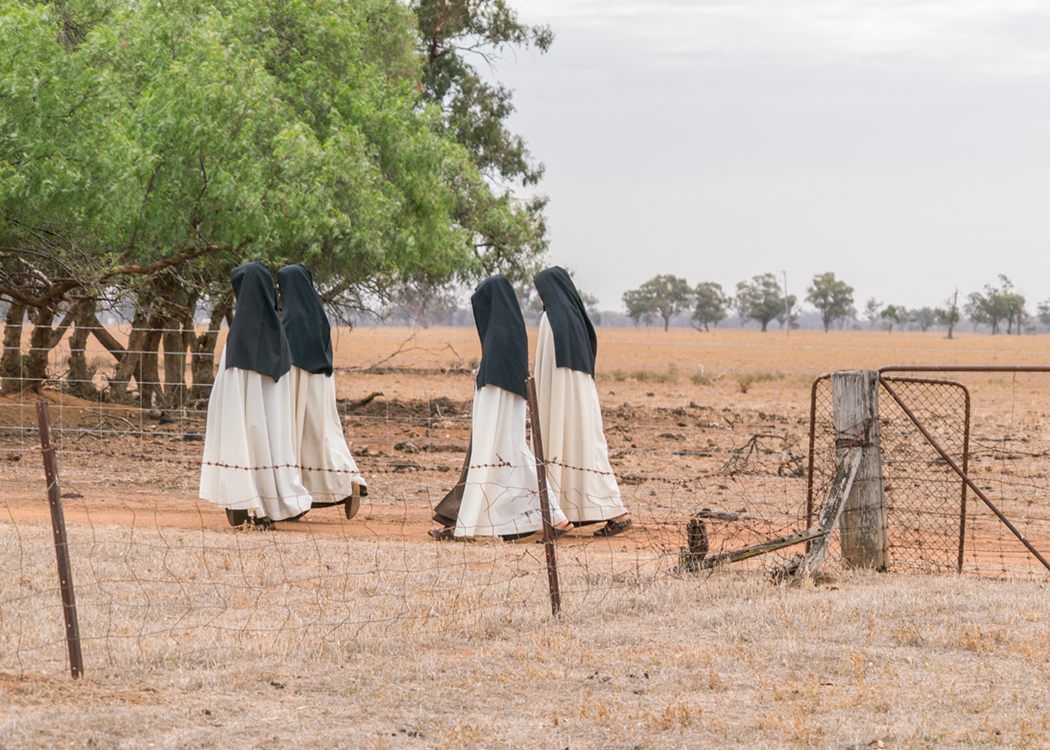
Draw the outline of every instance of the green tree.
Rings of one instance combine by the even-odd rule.
[[[493,67],[496,58],[508,50],[534,48],[545,54],[553,43],[554,35],[548,26],[528,26],[519,21],[515,10],[504,0],[414,0],[409,4],[417,16],[420,41],[425,61],[422,83],[424,100],[441,106],[443,125],[471,154],[476,165],[488,176],[503,181],[519,181],[527,185],[537,183],[543,174],[543,166],[531,164],[524,140],[507,129],[506,120],[513,113],[512,92],[501,85],[484,83],[477,70],[468,60],[469,55]]]
[[[57,6],[6,4],[0,8],[0,293],[12,302],[6,318],[0,371],[5,392],[20,388],[39,389],[47,375],[48,355],[99,292],[122,270],[121,233],[132,210],[136,149],[122,136],[120,120],[112,118],[112,106],[120,94],[106,75],[95,66],[92,52],[80,46],[87,27],[72,4]],[[33,328],[27,358],[22,358],[22,328],[27,314]]]
[[[785,299],[785,307],[778,314],[775,319],[782,329],[790,317],[790,330],[798,329],[800,326],[798,319],[797,299],[795,295],[788,295]]]
[[[892,333],[894,324],[900,324],[906,315],[906,309],[902,306],[896,306],[891,304],[886,306],[880,313],[880,317],[888,326],[888,332]]]
[[[693,292],[695,304],[692,316],[693,326],[699,330],[702,326],[704,331],[709,331],[709,324],[717,324],[726,317],[727,309],[731,302],[730,298],[724,293],[720,284],[713,282],[700,282]]]
[[[462,190],[453,210],[457,223],[469,233],[478,258],[477,276],[499,272],[513,279],[529,279],[541,266],[542,255],[547,249],[545,210],[547,200],[541,196],[519,201],[508,189],[498,190],[493,186],[535,185],[543,175],[543,165],[533,163],[523,138],[509,131],[506,121],[514,111],[511,91],[502,85],[484,82],[470,59],[481,61],[492,69],[501,55],[521,48],[547,53],[555,37],[548,26],[521,24],[515,10],[504,0],[411,0],[409,7],[416,15],[420,49],[424,64],[420,83],[421,101],[438,107],[441,133],[463,146],[470,162],[483,176]]]
[[[645,291],[637,289],[627,291],[622,295],[622,300],[628,315],[634,322],[635,326],[638,327],[640,319],[647,315],[652,313],[652,301]]]
[[[637,299],[642,305],[642,315],[646,312],[658,314],[663,318],[665,331],[669,330],[669,322],[671,318],[689,307],[692,300],[693,290],[685,279],[671,275],[658,275],[639,286]],[[629,315],[631,309],[628,304]]]
[[[931,326],[935,324],[938,318],[935,310],[927,306],[911,312],[911,321],[917,325],[922,332],[926,332]]]
[[[770,273],[755,276],[749,281],[738,283],[735,298],[736,307],[742,319],[753,319],[761,323],[761,330],[765,333],[769,322],[784,314],[785,300],[779,283],[775,275]],[[794,305],[794,299],[788,298],[789,307]]]
[[[831,324],[835,320],[852,316],[856,312],[853,306],[853,288],[844,282],[835,278],[835,274],[830,272],[815,276],[807,290],[806,300],[816,306],[821,315],[824,329],[827,333]]]
[[[1016,325],[1016,334],[1021,335],[1023,325],[1028,322],[1029,316],[1026,307],[1026,301],[1024,296],[1020,294],[1011,292],[1003,297],[1003,303],[1008,324],[1008,328],[1007,333],[1010,334]]]
[[[134,346],[104,344],[118,357],[118,388],[155,361],[160,329],[188,316],[200,300],[215,300],[214,321],[223,319],[229,267],[246,259],[310,264],[326,302],[351,305],[406,283],[428,293],[496,271],[522,276],[536,266],[546,248],[543,199],[521,201],[492,181],[499,169],[456,139],[444,109],[426,100],[415,19],[408,8],[384,1],[287,3],[280,0],[101,5],[101,0],[66,1],[45,6],[5,5],[0,14],[0,246],[0,293],[33,313],[35,359],[82,318],[90,323],[89,307],[105,290],[135,304]],[[193,349],[195,375],[210,372],[215,336],[195,337],[191,329],[169,343]],[[22,317],[10,313],[4,339],[19,342],[5,350],[4,363],[19,364]]]
[[[1014,292],[1012,283],[1006,275],[999,274],[999,286],[986,285],[983,293],[975,292],[969,294],[964,310],[975,326],[979,324],[985,324],[991,327],[993,335],[1000,333],[1002,320],[1006,320],[1008,324],[1008,334],[1012,332],[1015,322],[1020,333],[1022,322],[1027,319],[1024,297]]]

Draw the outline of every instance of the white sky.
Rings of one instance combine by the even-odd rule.
[[[869,297],[910,307],[938,306],[958,285],[961,297],[1006,273],[1027,297],[1032,311],[1050,292],[1050,4],[1014,0],[853,0],[711,0],[704,2],[629,2],[625,0],[511,0],[523,22],[551,24],[557,38],[549,54],[519,53],[500,62],[494,77],[516,90],[512,130],[524,136],[535,158],[548,167],[538,191],[550,197],[551,260],[574,269],[579,287],[599,297],[603,309],[620,309],[622,292],[661,272],[687,277],[690,283],[717,281],[730,293],[738,282],[760,273],[787,271],[789,291],[802,298],[813,275],[830,271],[853,286],[858,310]]]

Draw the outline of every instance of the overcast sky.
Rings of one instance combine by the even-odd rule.
[[[1030,310],[1050,295],[1050,4],[1013,0],[738,0],[695,2],[629,2],[625,0],[511,0],[523,23],[549,23],[557,37],[548,55],[522,51],[501,61],[494,76],[516,91],[512,129],[525,137],[534,156],[548,171],[538,191],[548,196],[552,261],[574,269],[579,287],[599,297],[603,309],[620,309],[622,292],[661,272],[720,284],[731,293],[737,282],[763,272],[787,273],[789,292],[800,295],[815,274],[830,271],[853,286],[858,310],[869,297],[910,307],[939,304],[958,286],[961,297],[1005,273],[1027,297]]]

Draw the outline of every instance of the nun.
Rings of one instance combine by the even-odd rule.
[[[551,267],[537,274],[533,280],[545,310],[539,328],[535,360],[535,375],[541,436],[543,441],[548,486],[560,509],[573,525],[606,522],[593,534],[598,537],[614,536],[628,530],[631,522],[610,463],[594,375],[597,345],[596,334],[581,298],[568,273],[560,267]]]
[[[277,293],[269,269],[259,261],[240,265],[230,273],[237,305],[209,400],[199,497],[225,508],[230,525],[238,526],[246,522],[269,527],[272,522],[297,518],[310,509],[312,498],[301,481],[292,440],[294,422],[289,377],[292,359],[277,307]]]
[[[347,445],[337,407],[330,324],[308,269],[299,263],[279,269],[278,280],[282,310],[281,322],[290,347],[291,367],[288,377],[293,416],[291,433],[296,465],[300,469],[302,483],[313,499],[313,508],[344,504],[346,519],[353,518],[360,509],[360,497],[367,494],[367,488]]]
[[[471,440],[460,480],[436,507],[432,518],[443,526],[429,531],[431,538],[442,539],[499,535],[507,539],[528,535],[542,528],[535,458],[526,441],[526,397],[525,382],[528,377],[528,344],[524,321],[514,290],[505,277],[497,275],[484,280],[476,289],[471,301],[482,350],[473,402]],[[565,527],[564,515],[552,507],[552,524]]]

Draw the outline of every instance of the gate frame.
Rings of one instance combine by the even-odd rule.
[[[1040,365],[890,365],[877,369],[879,382],[907,415],[926,440],[963,482],[962,513],[960,528],[959,572],[962,565],[963,555],[965,504],[965,487],[969,487],[992,512],[1046,569],[1050,571],[1050,564],[1029,541],[992,502],[968,475],[969,390],[957,381],[917,378],[885,378],[884,373],[1038,373],[1050,374],[1050,366]],[[959,384],[965,389],[967,402],[966,433],[964,440],[964,464],[961,468],[937,442],[894,390],[889,383],[906,380]],[[811,388],[809,459],[807,485],[807,524],[811,519],[815,437],[816,391],[819,381],[830,377],[830,373],[823,373],[815,379]]]
[[[893,367],[904,367],[903,371],[924,371],[918,367],[913,369],[907,366],[892,366],[877,370],[880,387],[885,387],[885,381],[920,383],[935,385],[949,385],[960,388],[964,395],[964,428],[962,461],[963,471],[968,471],[969,432],[971,411],[971,399],[969,390],[965,384],[956,380],[936,378],[907,377],[883,378],[882,374],[883,370],[894,371]],[[817,388],[820,382],[831,378],[832,373],[823,373],[816,378],[811,386],[809,448],[807,478],[806,520],[807,526],[811,526],[814,512],[813,497],[816,429],[815,425]],[[967,504],[967,485],[964,479],[961,484],[961,492],[959,518],[959,538],[957,558],[957,571],[961,573],[964,561],[965,519]],[[914,420],[914,417],[908,411],[904,412]]]

